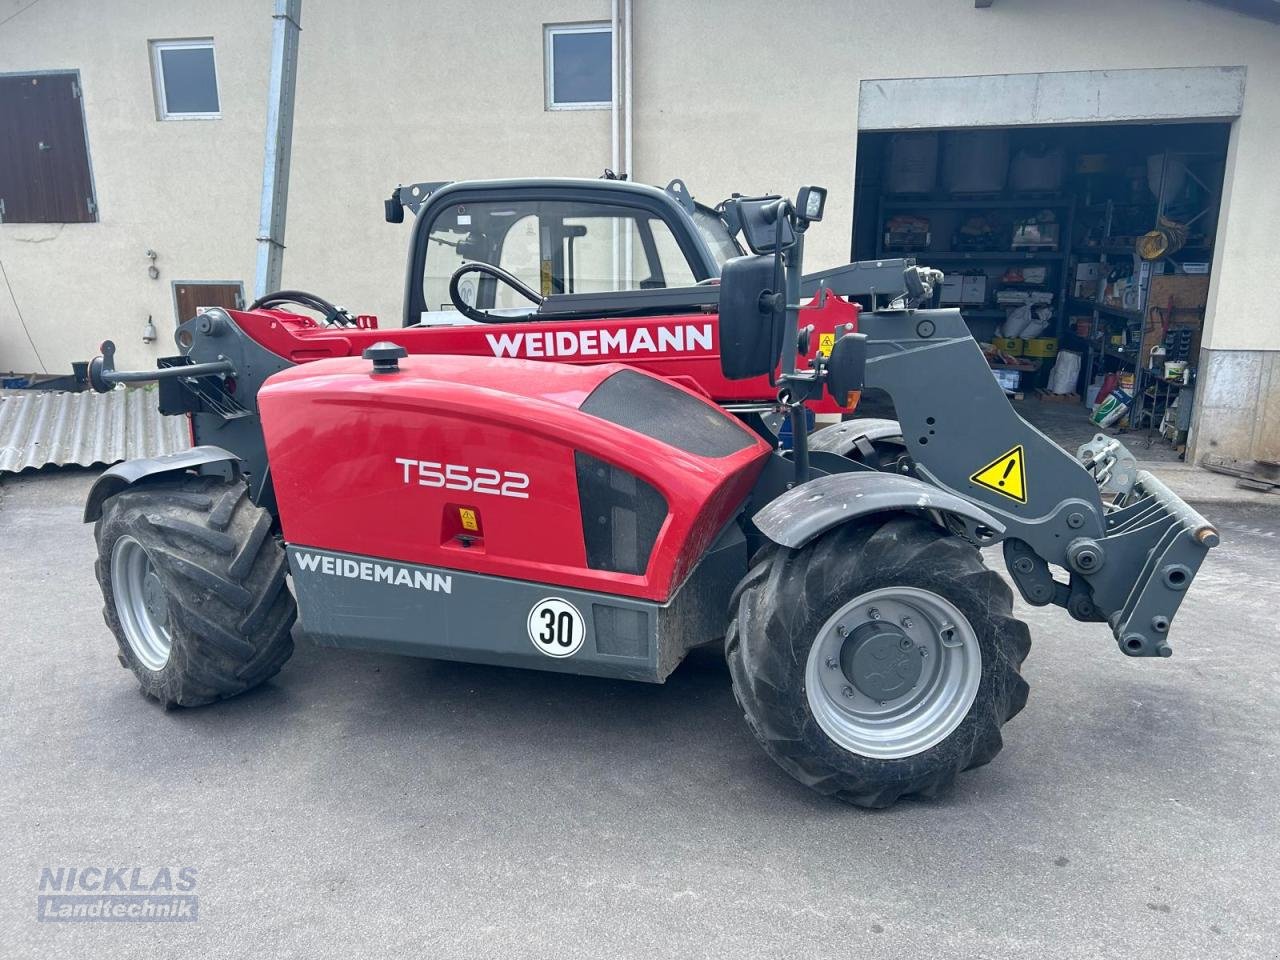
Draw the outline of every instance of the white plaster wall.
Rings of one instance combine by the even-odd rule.
[[[117,340],[120,364],[152,363],[150,357],[173,352],[174,309],[171,280],[252,278],[260,183],[271,21],[269,3],[147,3],[140,0],[116,0],[108,5],[85,0],[59,0],[34,6],[0,27],[0,71],[8,73],[59,69],[80,70],[90,158],[100,216],[98,223],[34,225],[0,224],[0,255],[13,288],[13,300],[0,282],[0,370],[36,371],[41,368],[19,325],[13,301],[17,303],[46,368],[69,374],[71,361],[90,358],[103,338]],[[157,122],[147,40],[214,36],[223,119]],[[146,347],[140,339],[148,314],[153,316],[161,338],[155,347]],[[157,251],[160,280],[148,278],[147,248]],[[19,6],[5,1],[0,12],[5,17]]]
[[[635,0],[635,176],[653,183],[683,176],[700,199],[714,201],[733,191],[786,190],[810,181],[832,188],[828,219],[809,234],[812,267],[842,263],[849,255],[860,82],[877,78],[1180,66],[1244,65],[1248,70],[1243,114],[1234,127],[1206,345],[1218,349],[1280,349],[1272,281],[1280,197],[1272,182],[1280,143],[1280,27],[1191,0],[998,0],[984,11],[965,0],[801,0],[783,5],[769,0]],[[222,0],[218,3],[62,0],[36,5],[0,28],[0,71],[81,69],[101,223],[58,226],[0,225],[0,251],[20,306],[48,367],[62,371],[109,335],[119,342],[121,363],[138,364],[170,349],[174,320],[170,281],[239,278],[252,285],[271,25],[269,0]],[[609,112],[544,110],[542,24],[608,19],[609,0],[351,2],[305,0],[284,280],[395,323],[399,315],[408,227],[384,224],[380,201],[398,181],[521,175],[597,175],[610,163]],[[147,38],[214,36],[222,90],[223,120],[159,123],[154,118]],[[0,370],[37,368],[6,292],[0,288]],[[162,334],[155,348],[138,338],[150,312]],[[147,279],[145,248],[159,251],[160,282]]]

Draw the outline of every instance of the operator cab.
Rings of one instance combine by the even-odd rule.
[[[403,325],[446,326],[477,322],[470,312],[491,317],[525,318],[545,297],[687,288],[716,281],[724,262],[743,253],[726,223],[717,211],[693,201],[681,180],[675,180],[665,189],[617,180],[544,179],[423,184],[399,188],[387,204],[388,220],[403,219],[402,205],[416,213],[406,289]],[[498,270],[457,273],[467,264],[487,265]],[[524,289],[508,281],[514,277]]]

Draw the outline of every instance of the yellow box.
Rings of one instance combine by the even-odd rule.
[[[1027,341],[1021,338],[1015,338],[997,337],[993,339],[993,347],[997,350],[1005,354],[1012,356],[1022,356]]]
[[[1029,338],[1024,340],[1024,356],[1039,358],[1046,358],[1055,356],[1058,351],[1058,338]]]

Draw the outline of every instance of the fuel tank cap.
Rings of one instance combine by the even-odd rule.
[[[398,360],[407,356],[407,350],[401,345],[386,341],[380,341],[366,348],[362,354],[362,358],[373,361],[373,373],[391,373],[399,371]]]

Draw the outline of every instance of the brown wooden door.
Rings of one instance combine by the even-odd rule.
[[[184,322],[210,307],[221,307],[227,309],[243,309],[244,305],[241,283],[178,282],[175,286],[175,293],[178,323]]]
[[[75,73],[0,77],[0,199],[3,203],[2,221],[9,223],[64,223],[97,221],[96,204],[93,195],[79,86]]]

